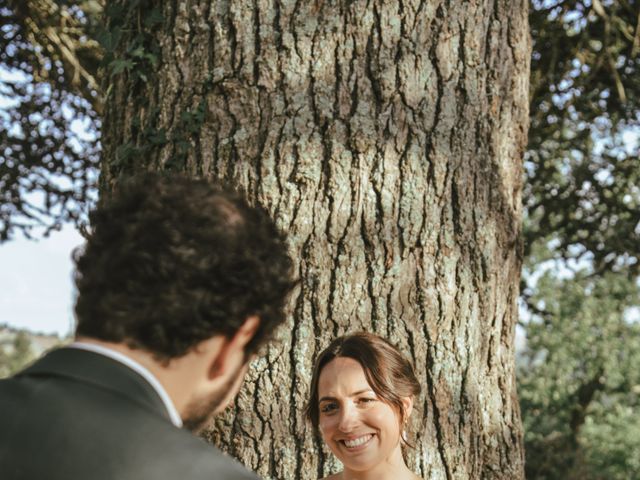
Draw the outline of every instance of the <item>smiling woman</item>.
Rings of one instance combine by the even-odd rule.
[[[344,464],[344,471],[326,478],[335,480],[374,478],[419,479],[407,466],[402,453],[402,445],[408,445],[404,428],[413,408],[414,399],[420,392],[420,386],[416,379],[412,366],[393,345],[380,337],[369,333],[361,332],[336,339],[319,355],[314,368],[307,411],[307,417],[335,455]]]

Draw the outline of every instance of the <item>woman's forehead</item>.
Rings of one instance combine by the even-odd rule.
[[[345,357],[337,357],[325,365],[320,373],[318,383],[318,390],[319,398],[326,396],[349,396],[366,391],[372,390],[368,382],[364,371],[359,362],[351,358]]]

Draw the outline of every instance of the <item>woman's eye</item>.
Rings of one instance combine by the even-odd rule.
[[[330,413],[336,410],[337,408],[337,406],[335,404],[331,403],[327,404],[323,404],[320,408],[320,412],[323,413]]]
[[[375,400],[374,398],[362,397],[364,398],[360,398],[359,401],[360,404],[368,404],[374,402]]]

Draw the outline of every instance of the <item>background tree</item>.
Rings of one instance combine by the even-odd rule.
[[[638,408],[638,378],[633,367],[640,349],[640,339],[633,311],[638,305],[638,250],[640,231],[640,164],[637,160],[640,142],[640,120],[638,71],[640,48],[640,7],[637,1],[604,2],[592,1],[534,1],[530,17],[533,41],[531,96],[531,123],[526,164],[525,210],[526,264],[522,295],[529,313],[523,319],[528,343],[518,373],[529,479],[624,479],[637,477],[640,460],[636,450],[638,423],[631,413]]]
[[[527,179],[525,191],[526,229],[526,255],[530,256],[539,244],[554,247],[547,251],[547,258],[589,260],[596,273],[624,269],[637,276],[639,267],[640,231],[640,141],[640,3],[636,0],[610,1],[534,1],[530,15],[533,43],[531,89],[531,122],[526,164]],[[531,257],[532,263],[538,263],[546,258]]]
[[[58,2],[51,0],[0,0],[0,150],[0,242],[9,239],[18,231],[30,236],[35,228],[44,228],[45,234],[69,221],[81,223],[88,206],[95,196],[96,168],[99,151],[98,134],[102,100],[97,73],[102,54],[94,35],[92,20],[101,7],[96,1]]]
[[[527,127],[529,43],[526,2],[502,1],[471,4],[462,1],[240,2],[112,2],[106,10],[110,25],[105,40],[110,79],[103,128],[102,188],[109,189],[119,178],[144,169],[186,172],[229,181],[267,208],[289,235],[302,284],[292,300],[290,321],[276,345],[254,367],[233,412],[218,422],[226,428],[212,430],[210,438],[263,476],[274,478],[316,478],[336,468],[301,416],[314,355],[338,334],[362,328],[388,336],[413,358],[426,391],[412,425],[418,449],[408,452],[410,465],[425,478],[522,478],[523,460],[519,411],[515,389],[513,342],[520,272],[521,175]]]
[[[31,342],[27,333],[23,331],[19,331],[6,340],[0,341],[0,379],[9,376],[18,371],[32,361],[36,357],[31,347]]]
[[[534,316],[527,327],[527,347],[519,360],[519,390],[525,425],[527,453],[527,479],[594,480],[598,479],[623,480],[640,477],[640,454],[636,446],[640,436],[640,419],[635,414],[640,406],[640,375],[637,366],[640,361],[640,323],[627,321],[626,314],[630,306],[639,305],[640,297],[637,287],[619,275],[608,274],[601,278],[587,271],[578,272],[573,278],[560,280],[549,271],[537,282],[535,294],[532,299],[545,316]]]

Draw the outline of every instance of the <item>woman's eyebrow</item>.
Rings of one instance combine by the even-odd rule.
[[[356,396],[365,393],[374,393],[375,395],[375,392],[369,388],[365,389],[359,390],[348,395],[350,397]],[[322,396],[318,401],[319,403],[325,401],[335,401],[336,399],[335,397],[327,396]]]
[[[325,396],[323,397],[321,397],[318,401],[319,403],[325,401],[335,401],[336,399],[335,397]]]
[[[375,393],[372,389],[368,388],[367,389],[363,389],[353,393],[349,395],[351,396],[356,396],[365,393]]]

